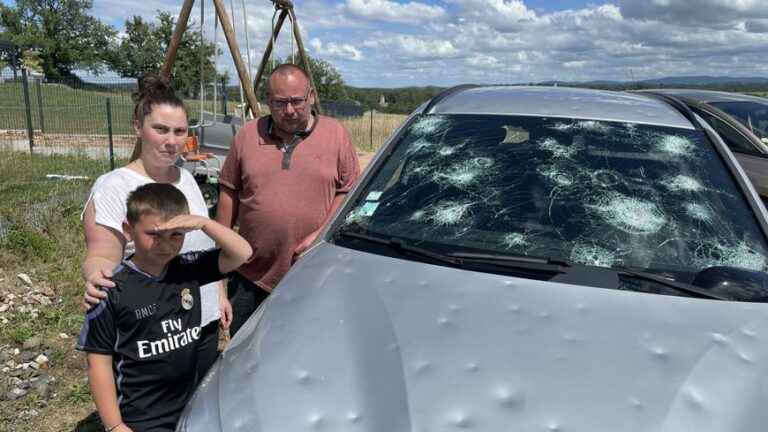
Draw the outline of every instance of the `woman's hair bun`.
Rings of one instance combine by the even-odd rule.
[[[176,95],[169,80],[155,74],[148,74],[140,77],[138,84],[138,89],[133,93],[132,97],[135,103],[138,103],[143,100],[147,99],[151,100],[172,98]]]

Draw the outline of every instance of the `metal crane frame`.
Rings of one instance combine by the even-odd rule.
[[[276,40],[286,18],[290,17],[292,24],[292,35],[296,42],[303,68],[309,77],[311,86],[315,89],[314,82],[307,56],[305,52],[292,0],[271,0],[276,10],[280,12],[277,22],[274,27],[255,78],[252,85],[248,72],[240,54],[234,29],[223,4],[222,0],[212,0],[219,22],[220,22],[232,56],[241,86],[246,96],[247,107],[244,112],[250,111],[253,116],[261,114],[256,95],[261,79],[273,49],[273,41]],[[186,29],[195,0],[184,0],[161,70],[161,76],[169,79],[180,43]],[[319,112],[321,108],[319,97],[315,91],[315,107]]]

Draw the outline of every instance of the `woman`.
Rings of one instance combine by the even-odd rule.
[[[115,286],[110,280],[113,269],[133,251],[133,245],[127,241],[122,232],[122,225],[126,215],[126,201],[128,194],[139,186],[152,182],[171,183],[181,191],[187,199],[191,213],[207,217],[208,211],[199,188],[190,173],[174,165],[186,139],[188,127],[187,116],[183,102],[177,97],[167,81],[156,76],[147,76],[140,81],[138,90],[133,94],[135,104],[133,125],[137,139],[129,164],[99,177],[94,184],[82,215],[87,251],[86,258],[82,266],[82,274],[86,283],[85,306],[93,306],[107,295],[99,287],[110,288]],[[202,315],[201,326],[210,323],[203,332],[211,338],[211,343],[217,343],[218,326],[213,322],[221,318],[222,327],[227,328],[231,320],[231,308],[225,294],[223,283],[219,282],[201,288]],[[181,252],[209,249],[215,247],[214,242],[200,230],[186,234]],[[216,357],[207,360],[200,366],[202,375]]]

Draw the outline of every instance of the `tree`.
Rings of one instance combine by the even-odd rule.
[[[314,82],[315,87],[321,100],[344,100],[348,99],[346,91],[346,87],[340,72],[329,62],[325,60],[313,58],[308,56],[308,59]]]
[[[92,7],[92,0],[15,0],[15,7],[0,5],[0,26],[2,30],[0,38],[13,42],[19,48],[14,57],[20,62],[24,53],[31,49],[37,50],[43,72],[50,79],[76,78],[72,72],[76,69],[84,69],[96,73],[101,72],[107,58],[109,41],[116,33],[112,27],[104,24],[87,13]],[[14,67],[22,66],[17,63]],[[11,58],[4,58],[7,62]]]
[[[307,55],[316,91],[321,101],[326,100],[347,100],[349,99],[344,81],[339,71],[330,62]],[[269,62],[265,68],[259,88],[257,98],[265,101],[267,89],[267,78],[273,70],[272,62]],[[285,62],[279,58],[275,58],[275,64],[279,65]],[[296,62],[299,63],[300,57],[296,55]],[[299,64],[302,68],[304,66]]]
[[[110,67],[123,77],[138,77],[150,72],[158,72],[163,59],[163,52],[162,43],[153,25],[144,21],[141,17],[135,16],[125,21],[125,37],[113,46],[109,59]]]
[[[148,73],[158,73],[163,63],[165,54],[170,43],[175,24],[175,20],[169,13],[158,11],[157,22],[146,22],[141,17],[135,16],[125,21],[126,35],[119,43],[114,44],[109,59],[110,66],[123,77],[137,78]],[[188,96],[199,96],[200,80],[200,50],[202,45],[202,50],[205,81],[211,83],[218,79],[212,59],[215,53],[215,44],[202,41],[198,27],[191,23],[187,28],[180,43],[172,72],[174,88]]]
[[[21,34],[21,21],[17,11],[0,5],[0,26],[2,26],[2,31],[0,34],[0,43],[2,46],[2,50],[0,53],[0,60],[11,68],[15,79],[17,74],[17,70],[21,67],[22,50],[11,40],[14,34]]]

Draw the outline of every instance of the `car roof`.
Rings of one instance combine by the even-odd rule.
[[[639,92],[648,92],[683,97],[704,103],[717,102],[755,102],[768,105],[768,99],[749,95],[719,91],[692,89],[647,89]]]
[[[570,118],[647,124],[690,129],[694,129],[693,125],[679,112],[665,103],[642,95],[609,91],[566,87],[516,86],[484,86],[464,88],[448,89],[443,97],[437,96],[435,102],[427,108],[430,114],[466,114],[511,115]]]

